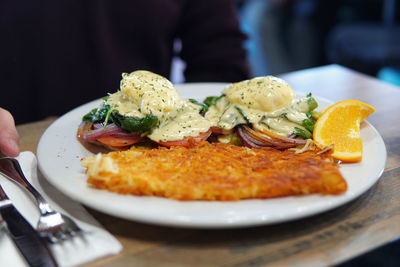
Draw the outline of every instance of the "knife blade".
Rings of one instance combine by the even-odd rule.
[[[16,209],[0,185],[0,218],[2,218],[6,225],[8,234],[11,238],[29,265],[33,267],[39,266],[48,267],[58,266],[51,252],[35,230]]]

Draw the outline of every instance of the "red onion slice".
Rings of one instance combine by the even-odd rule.
[[[139,137],[139,135],[135,133],[127,133],[125,132],[120,128],[116,125],[112,123],[107,125],[105,128],[102,124],[98,123],[94,124],[90,122],[86,123],[83,122],[79,127],[77,136],[80,140],[88,142],[94,141],[102,137],[108,136],[121,137]]]
[[[247,135],[244,131],[242,127],[240,127],[240,126],[236,128],[236,132],[238,136],[241,141],[246,147],[253,148],[260,148],[264,146],[265,145],[261,143],[254,139],[253,139]]]
[[[256,131],[247,126],[239,126],[236,131],[239,137],[246,146],[251,147],[266,147],[264,146],[274,147],[278,149],[284,149],[306,144],[307,140],[303,139],[291,138],[277,135],[273,133],[270,135]]]

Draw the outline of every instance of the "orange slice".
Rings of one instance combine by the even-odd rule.
[[[323,147],[334,145],[333,157],[344,162],[359,162],[362,158],[362,141],[360,133],[360,124],[363,120],[376,111],[373,107],[359,101],[353,100],[345,100],[332,105],[324,111],[322,115],[318,119],[315,125],[313,133],[313,138],[318,146]]]

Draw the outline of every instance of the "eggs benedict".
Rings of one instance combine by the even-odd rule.
[[[242,138],[241,131],[235,131],[238,127],[247,126],[243,129],[248,129],[254,132],[277,138],[300,137],[306,139],[312,137],[312,128],[315,122],[311,113],[317,106],[316,101],[309,95],[303,98],[297,99],[292,87],[286,82],[279,78],[271,76],[266,76],[231,84],[226,87],[223,93],[214,102],[212,98],[205,99],[205,103],[212,102],[207,113],[205,114],[205,118],[210,121],[213,127],[220,130],[218,131],[223,134],[219,136],[219,141],[224,142],[230,142],[237,132]]]
[[[165,146],[178,145],[188,146],[207,139],[211,132],[209,131],[211,124],[199,113],[202,106],[185,99],[180,98],[174,85],[168,79],[148,71],[141,70],[130,73],[123,73],[119,91],[106,97],[101,107],[93,110],[83,117],[83,123],[93,123],[89,128],[87,124],[79,128],[82,130],[78,132],[78,137],[84,141],[91,140],[113,147],[119,148],[128,146],[145,139],[149,139]],[[104,135],[110,127],[120,129],[117,133],[112,132],[106,136],[101,136],[93,140],[98,135],[91,136],[92,130],[95,130]],[[117,144],[109,141],[121,140],[122,137],[135,139],[125,143]],[[105,131],[101,132],[102,126]],[[83,138],[88,136],[89,134],[90,138]]]
[[[317,103],[310,95],[297,99],[292,87],[282,79],[271,76],[260,77],[228,85],[219,97],[208,97],[203,104],[191,99],[184,99],[180,97],[174,85],[167,79],[157,74],[147,71],[139,70],[131,73],[123,73],[120,85],[120,90],[104,98],[102,105],[98,108],[94,109],[84,116],[77,135],[79,140],[104,145],[112,149],[125,149],[136,143],[149,140],[163,146],[193,146],[207,139],[213,132],[219,142],[238,144],[242,144],[252,147],[272,146],[280,148],[285,148],[304,144],[305,140],[312,137],[312,132],[315,121],[312,116],[312,111],[317,107]]]

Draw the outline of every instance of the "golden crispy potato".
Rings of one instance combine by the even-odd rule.
[[[286,150],[282,151],[271,148],[253,149],[225,144],[211,144],[206,141],[193,148],[178,147],[166,148],[162,147],[151,149],[134,147],[129,151],[112,152],[82,159],[82,165],[87,167],[88,183],[97,188],[125,194],[166,197],[181,200],[212,200],[227,201],[256,198],[269,198],[317,193],[326,194],[339,194],[345,192],[347,188],[346,182],[340,173],[337,164],[333,162],[329,152],[319,154],[314,150],[296,154],[294,150]]]

